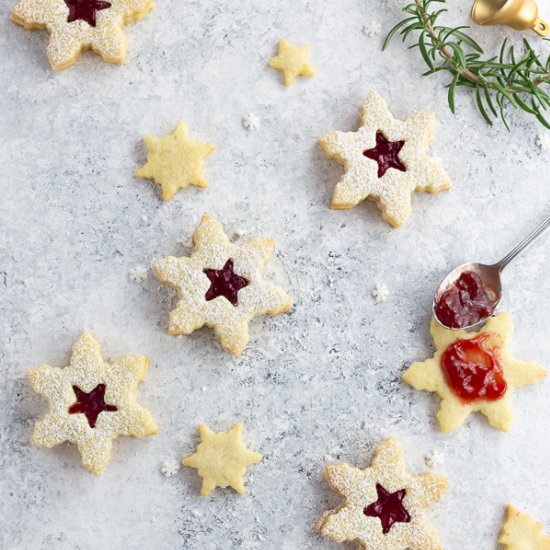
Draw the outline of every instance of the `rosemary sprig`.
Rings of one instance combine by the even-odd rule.
[[[523,50],[521,57],[517,56],[514,46],[504,40],[499,55],[489,58],[484,57],[484,52],[480,45],[465,32],[468,26],[448,27],[437,23],[440,16],[449,10],[443,8],[432,10],[434,4],[445,4],[445,0],[413,0],[402,9],[408,16],[393,27],[387,34],[382,49],[384,50],[395,35],[399,33],[404,43],[413,32],[418,32],[417,41],[408,48],[417,48],[428,68],[423,76],[445,71],[451,75],[451,81],[447,84],[449,109],[454,113],[456,109],[455,94],[457,87],[471,88],[475,95],[476,105],[481,115],[487,123],[491,124],[495,118],[501,118],[505,125],[509,129],[506,119],[505,106],[511,105],[536,117],[546,128],[550,129],[550,124],[542,113],[550,107],[550,95],[542,87],[550,83],[550,55],[544,64],[526,39],[523,40]]]

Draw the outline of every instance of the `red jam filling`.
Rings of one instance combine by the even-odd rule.
[[[235,274],[233,270],[233,261],[229,259],[221,270],[208,269],[204,269],[204,272],[212,284],[205,295],[205,299],[209,301],[221,296],[225,297],[233,306],[238,306],[238,291],[248,285],[247,279]]]
[[[379,518],[382,525],[383,533],[387,534],[395,523],[400,522],[408,523],[411,519],[410,515],[404,507],[402,502],[406,494],[406,490],[404,489],[391,493],[381,485],[377,483],[376,487],[378,500],[364,508],[363,512],[366,516]]]
[[[381,178],[385,174],[388,169],[393,168],[405,172],[406,168],[399,158],[398,155],[406,141],[398,141],[392,142],[386,139],[382,132],[378,131],[376,135],[376,145],[374,148],[364,151],[363,155],[368,158],[374,160],[378,163],[378,178]]]
[[[106,388],[104,384],[100,384],[88,394],[76,386],[73,386],[73,390],[76,396],[77,401],[69,407],[68,413],[71,414],[84,413],[91,428],[95,427],[99,414],[104,411],[113,412],[118,410],[116,406],[105,403],[104,397]]]
[[[448,346],[441,356],[441,367],[444,373],[447,383],[455,394],[466,402],[472,402],[480,399],[495,400],[503,396],[508,388],[498,356],[498,336],[490,333],[483,333],[471,339],[459,340]]]
[[[112,6],[109,2],[98,0],[64,0],[69,10],[67,22],[73,22],[78,20],[82,20],[86,22],[92,27],[96,27],[96,12],[102,10],[110,8]]]
[[[452,284],[443,293],[435,305],[434,311],[437,318],[443,325],[449,328],[460,328],[472,325],[492,315],[496,306],[495,300],[496,296],[492,290],[485,287],[480,277],[474,272],[466,271]]]

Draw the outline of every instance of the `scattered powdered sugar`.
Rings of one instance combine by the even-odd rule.
[[[550,151],[550,135],[547,133],[540,133],[539,135],[538,133],[536,140],[536,144],[541,150],[546,151]]]
[[[363,25],[362,32],[369,37],[375,37],[379,35],[381,31],[381,24],[375,21],[371,21],[369,22],[368,22]]]
[[[439,468],[444,462],[444,456],[440,451],[433,450],[433,451],[425,455],[424,459],[426,466],[432,469]]]
[[[372,291],[372,296],[376,304],[380,303],[384,301],[388,298],[389,294],[389,290],[386,284],[381,282],[377,282],[375,287]]]
[[[162,461],[160,469],[162,474],[166,477],[171,477],[175,475],[180,470],[180,465],[179,461],[172,458],[166,458]]]
[[[253,131],[257,130],[261,127],[261,123],[259,117],[251,113],[248,113],[243,117],[242,122],[243,126],[248,130]]]
[[[144,266],[136,266],[129,271],[129,276],[130,280],[136,283],[140,283],[144,282],[147,278],[148,274],[148,268]]]

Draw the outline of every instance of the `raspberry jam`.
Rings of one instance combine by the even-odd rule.
[[[447,383],[454,393],[465,402],[471,402],[482,399],[495,400],[503,396],[508,388],[498,356],[499,344],[499,337],[495,334],[483,333],[471,339],[459,340],[448,346],[441,356],[440,363]]]
[[[76,396],[77,401],[69,407],[68,413],[71,414],[84,413],[91,428],[95,427],[99,414],[104,411],[111,412],[118,411],[117,407],[109,404],[106,404],[104,398],[106,388],[104,384],[100,384],[88,394],[76,386],[73,386],[73,390]]]
[[[96,12],[102,10],[110,8],[112,6],[109,2],[98,0],[64,0],[69,10],[68,20],[66,21],[70,23],[78,20],[82,20],[86,22],[92,27],[96,27]]]
[[[490,289],[485,287],[479,275],[469,270],[461,274],[459,278],[444,291],[435,305],[434,312],[438,320],[446,327],[456,329],[472,325],[492,315],[496,306],[496,294]]]
[[[410,515],[404,507],[402,502],[406,494],[406,490],[404,489],[391,493],[378,483],[376,485],[378,500],[364,508],[363,512],[366,516],[373,517],[378,517],[381,521],[383,533],[387,535],[394,523],[401,522],[409,523],[411,519]]]
[[[229,259],[221,270],[208,269],[204,269],[204,272],[212,284],[205,295],[205,299],[209,301],[221,296],[225,297],[233,306],[238,306],[238,291],[248,285],[247,279],[235,274],[233,268],[233,260]]]
[[[403,141],[398,141],[392,142],[386,139],[382,132],[378,131],[376,135],[376,145],[374,148],[364,151],[363,155],[368,158],[374,160],[378,163],[378,178],[381,178],[385,174],[388,169],[393,168],[405,172],[406,168],[399,158],[398,155],[402,148],[405,142]]]

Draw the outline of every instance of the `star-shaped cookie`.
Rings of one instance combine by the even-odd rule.
[[[376,201],[383,218],[394,227],[400,226],[409,217],[411,210],[411,195],[414,191],[436,193],[450,188],[449,178],[439,163],[427,154],[427,148],[433,139],[435,122],[435,113],[424,111],[418,112],[404,122],[393,118],[384,100],[375,92],[371,90],[363,106],[360,117],[360,128],[355,132],[332,132],[321,138],[319,143],[327,155],[344,166],[345,174],[335,187],[332,202],[332,209],[351,209],[366,199]]]
[[[530,516],[522,513],[513,506],[508,504],[507,511],[507,516],[506,520],[502,526],[502,531],[498,542],[503,545],[506,550],[550,550],[550,536],[544,534],[544,528],[542,524],[537,522]]]
[[[402,451],[395,438],[390,438],[377,448],[370,467],[360,469],[347,464],[327,465],[324,470],[324,475],[330,487],[345,497],[342,505],[338,508],[324,513],[318,524],[321,534],[339,543],[355,541],[365,550],[440,550],[441,546],[436,532],[426,521],[425,512],[432,504],[440,499],[447,486],[447,478],[430,473],[416,476],[406,473]]]
[[[12,20],[27,29],[47,29],[50,33],[50,39],[47,51],[51,66],[56,71],[64,69],[75,63],[83,50],[91,49],[102,57],[104,61],[119,64],[124,63],[127,52],[127,45],[123,30],[124,26],[145,16],[154,7],[153,0],[112,0],[108,1],[98,0],[21,0],[12,11]]]
[[[147,163],[135,172],[136,177],[143,179],[152,179],[162,187],[162,199],[166,201],[171,199],[179,189],[192,185],[203,188],[207,187],[208,183],[204,175],[204,169],[205,159],[216,149],[213,145],[200,143],[189,136],[186,125],[181,121],[172,134],[162,137],[157,137],[149,135],[144,136],[144,142],[148,150]]]
[[[512,317],[510,313],[504,312],[488,320],[478,332],[445,329],[432,317],[430,331],[436,350],[434,356],[426,361],[413,363],[403,375],[404,381],[415,389],[435,392],[442,400],[437,416],[442,431],[449,432],[461,426],[470,413],[478,411],[485,415],[492,426],[502,431],[508,431],[513,418],[512,396],[515,390],[528,384],[534,384],[546,376],[546,371],[536,363],[518,360],[513,357],[508,349],[508,341],[513,331]]]
[[[262,460],[262,455],[248,450],[242,440],[243,423],[237,423],[229,432],[214,432],[202,423],[199,427],[199,433],[201,441],[197,447],[196,452],[182,460],[182,464],[196,469],[199,475],[203,480],[201,490],[201,496],[207,496],[217,487],[225,488],[230,486],[240,494],[246,493],[243,481],[243,477],[248,466]]]
[[[288,86],[292,85],[298,76],[310,77],[315,75],[315,71],[312,66],[307,62],[312,48],[308,45],[298,46],[294,46],[285,39],[283,37],[278,44],[278,55],[270,59],[268,63],[269,67],[282,72],[285,85]]]
[[[29,379],[33,389],[48,401],[49,409],[45,416],[36,423],[31,440],[34,445],[50,448],[66,441],[77,445],[82,457],[82,464],[94,474],[100,474],[110,461],[113,440],[122,435],[140,438],[157,433],[157,428],[149,412],[136,403],[136,392],[139,383],[144,380],[149,363],[148,359],[139,355],[125,356],[111,364],[105,362],[102,358],[98,342],[88,333],[84,332],[73,346],[70,365],[64,368],[55,368],[46,364],[30,370]]]
[[[218,336],[222,346],[237,356],[241,354],[249,340],[249,322],[257,315],[274,315],[289,311],[293,301],[283,290],[265,279],[263,272],[272,255],[275,243],[271,240],[256,238],[238,246],[229,241],[220,222],[206,213],[202,219],[193,236],[193,249],[191,257],[167,257],[153,263],[153,270],[159,280],[174,287],[178,292],[179,300],[169,319],[169,333],[173,335],[188,334],[204,326],[212,327]]]

